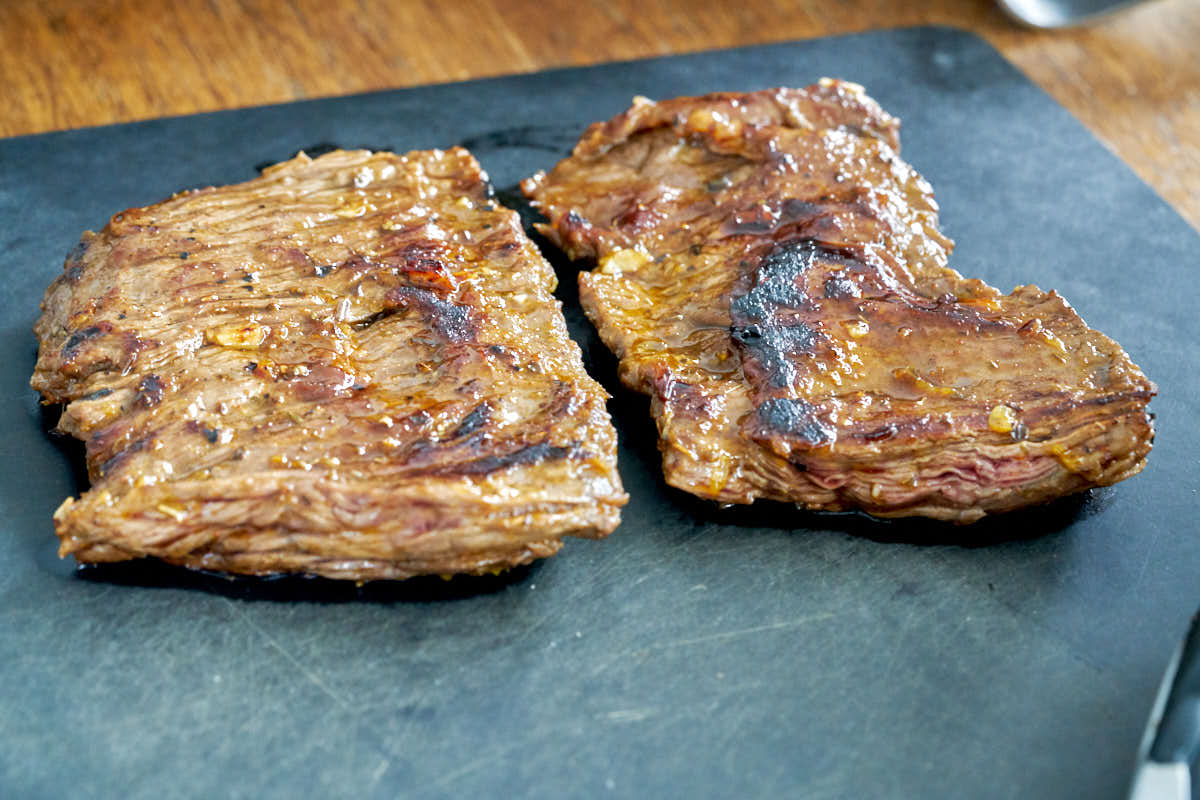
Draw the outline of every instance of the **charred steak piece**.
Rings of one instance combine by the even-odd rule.
[[[880,516],[920,515],[963,522],[1130,477],[1143,467],[1154,434],[1146,407],[1156,389],[1114,341],[1089,328],[1060,295],[1024,285],[1008,295],[946,267],[952,243],[938,231],[937,208],[929,184],[898,156],[898,122],[853,84],[824,80],[816,86],[653,102],[640,98],[617,118],[590,126],[570,156],[551,172],[528,179],[522,188],[551,221],[542,231],[573,258],[598,261],[598,268],[580,275],[581,301],[604,341],[619,356],[622,381],[651,396],[668,484],[723,503],[749,503],[761,497],[827,510],[861,509]]]
[[[36,331],[41,347],[32,384],[48,402],[66,404],[59,428],[85,441],[92,489],[63,503],[53,517],[62,551],[83,563],[151,556],[188,567],[247,574],[304,573],[356,580],[495,570],[555,553],[564,535],[602,537],[616,528],[625,498],[615,466],[615,439],[602,388],[587,376],[554,297],[554,272],[524,234],[516,214],[490,200],[486,177],[468,151],[407,153],[334,152],[312,161],[303,154],[244,184],[183,193],[157,205],[121,212],[98,234],[87,232],[46,294]]]

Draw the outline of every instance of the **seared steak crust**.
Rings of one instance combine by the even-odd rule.
[[[48,402],[66,404],[59,428],[85,441],[92,489],[64,503],[53,517],[63,553],[92,563],[150,556],[190,567],[253,574],[298,572],[358,580],[499,569],[555,553],[564,534],[600,538],[615,529],[625,497],[615,466],[615,440],[602,388],[587,376],[553,295],[554,273],[522,231],[517,215],[491,200],[484,173],[465,149],[408,153],[335,152],[312,161],[302,154],[243,184],[183,193],[154,206],[121,212],[98,235],[87,232],[46,294],[36,330],[41,346],[32,384]]]
[[[1091,329],[1058,294],[1023,285],[1008,295],[946,267],[952,243],[938,231],[937,207],[928,183],[899,157],[898,122],[853,84],[825,80],[811,87],[652,102],[639,98],[625,114],[589,127],[569,159],[523,183],[524,191],[551,221],[542,231],[573,258],[595,260],[599,268],[580,275],[581,301],[607,345],[619,355],[623,382],[651,396],[668,484],[723,503],[748,503],[761,496],[825,510],[861,509],[880,516],[921,515],[962,522],[1123,479],[1141,470],[1154,435],[1146,406],[1156,389],[1114,341]]]

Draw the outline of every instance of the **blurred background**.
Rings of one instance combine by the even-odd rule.
[[[992,0],[931,0],[900,4],[885,0],[739,0],[735,2],[522,0],[466,0],[462,2],[339,2],[329,0],[7,0],[0,4],[0,71],[5,83],[0,137],[178,114],[609,61],[922,24],[950,25],[979,33],[1090,128],[1194,225],[1200,227],[1200,32],[1200,5],[1194,0],[1152,0],[1082,27],[1047,32],[1019,25]]]

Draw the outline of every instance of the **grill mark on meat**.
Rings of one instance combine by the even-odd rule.
[[[364,331],[377,323],[394,315],[398,309],[392,308],[387,309],[383,309],[359,320],[354,323],[355,330]]]
[[[797,381],[796,358],[802,354],[810,353],[823,338],[820,332],[804,321],[788,318],[787,311],[812,311],[816,305],[803,289],[806,274],[817,266],[818,260],[844,268],[861,263],[807,239],[784,242],[770,249],[753,273],[753,284],[743,293],[735,293],[730,299],[731,337],[740,349],[744,367],[758,379],[767,381],[774,388],[790,387]],[[817,438],[813,443],[825,442],[825,438]]]
[[[817,410],[813,405],[802,400],[787,398],[773,398],[762,403],[756,410],[757,417],[761,424],[772,431],[799,438],[813,446],[827,445],[835,440],[836,432],[833,426],[817,417]]]
[[[415,308],[424,316],[425,320],[441,338],[449,342],[465,342],[473,340],[478,332],[479,326],[477,321],[473,319],[469,309],[437,295],[432,290],[406,286],[393,288],[388,294],[388,301],[403,309]]]
[[[801,321],[787,327],[768,322],[764,325],[755,324],[730,326],[732,340],[737,343],[742,351],[743,364],[748,367],[752,364],[764,373],[768,382],[774,387],[781,388],[792,385],[796,379],[796,370],[791,360],[799,353],[810,351],[819,338],[819,334]]]
[[[518,466],[529,466],[572,458],[578,458],[582,455],[576,442],[566,446],[558,446],[544,442],[524,447],[508,454],[496,456],[488,456],[468,461],[438,467],[429,471],[431,475],[455,475],[482,476]]]
[[[74,360],[83,344],[94,339],[104,336],[113,330],[112,323],[103,322],[73,332],[67,339],[62,348],[62,357],[65,362]]]
[[[753,285],[743,294],[735,294],[730,301],[730,310],[735,319],[742,318],[764,325],[772,320],[778,309],[811,309],[814,305],[797,284],[815,264],[819,256],[835,259],[836,255],[809,239],[784,242],[771,248],[759,264],[754,274]]]
[[[451,435],[452,440],[468,436],[487,424],[492,419],[492,407],[488,402],[482,402],[465,416],[460,424]]]
[[[67,255],[65,264],[64,279],[70,285],[77,285],[82,278],[85,270],[84,258],[90,246],[91,236],[84,235]]]
[[[124,462],[134,455],[144,450],[154,439],[154,434],[147,434],[133,441],[102,462],[96,467],[95,476],[101,478],[109,475]]]

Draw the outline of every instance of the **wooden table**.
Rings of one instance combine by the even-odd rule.
[[[1194,0],[1154,0],[1090,27],[1060,32],[1031,31],[1013,24],[989,0],[930,0],[912,5],[878,0],[736,0],[725,2],[611,0],[590,4],[567,0],[428,0],[421,2],[294,0],[7,0],[0,5],[0,71],[4,84],[0,132],[3,136],[540,69],[928,23],[948,24],[979,33],[1070,110],[1198,229],[1200,220],[1200,5]]]

